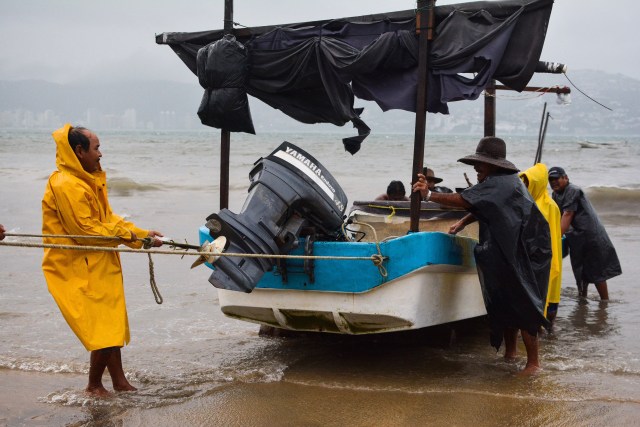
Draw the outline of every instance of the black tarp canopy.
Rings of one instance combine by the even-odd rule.
[[[302,123],[330,123],[340,126],[351,121],[358,130],[359,136],[343,140],[347,152],[356,153],[370,129],[359,117],[360,110],[354,107],[354,97],[375,102],[384,110],[399,109],[415,112],[418,77],[418,42],[414,9],[399,12],[331,20],[234,30],[234,38],[225,35],[223,30],[183,33],[173,32],[156,35],[156,43],[169,45],[198,78],[205,92],[198,114],[204,124],[232,131],[254,132],[246,96],[250,94]],[[471,2],[435,7],[435,36],[429,48],[427,112],[448,114],[447,102],[477,99],[492,78],[515,90],[523,91],[535,71],[544,42],[553,0],[508,0]]]

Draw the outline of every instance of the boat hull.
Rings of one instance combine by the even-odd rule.
[[[327,292],[304,290],[290,290],[257,288],[249,294],[219,289],[219,301],[222,312],[229,317],[289,330],[326,332],[344,334],[368,334],[417,329],[485,315],[486,311],[478,278],[475,268],[435,265],[431,265],[419,269],[368,291],[359,293]]]
[[[473,253],[477,240],[471,237],[457,236],[442,232],[466,212],[450,212],[440,209],[429,209],[419,225],[424,231],[397,236],[400,227],[406,230],[409,217],[402,217],[399,207],[394,207],[393,215],[356,211],[352,212],[350,230],[359,232],[360,241],[335,242],[323,241],[314,242],[310,253],[305,251],[304,240],[290,255],[314,254],[321,257],[310,263],[293,257],[265,274],[250,293],[219,288],[219,302],[222,312],[228,317],[278,328],[297,331],[312,331],[342,334],[369,334],[418,329],[485,315],[486,311]],[[381,266],[366,258],[376,254],[383,256],[385,260]],[[200,231],[201,241],[209,239],[208,230],[203,227]]]

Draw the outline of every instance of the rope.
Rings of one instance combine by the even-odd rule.
[[[118,248],[94,246],[76,245],[66,245],[11,242],[0,241],[0,246],[28,247],[39,248],[67,249],[70,250],[95,251],[135,253],[145,253],[186,256],[184,255],[198,256],[203,255],[207,257],[213,256],[212,252],[192,251],[193,252],[185,251],[171,250],[171,251],[143,249]],[[356,261],[363,260],[375,262],[376,256],[374,255],[368,257],[364,256],[359,257],[355,256],[339,256],[299,255],[277,254],[259,254],[237,253],[221,253],[214,256],[219,257],[233,257],[256,258],[281,259],[337,260],[351,260]]]
[[[224,24],[225,23],[230,22],[235,26],[238,26],[246,28],[250,28],[244,25],[239,23],[232,20],[223,19]]]
[[[24,237],[36,237],[57,238],[80,239],[89,239],[112,240],[125,240],[119,237],[109,236],[98,236],[76,235],[62,235],[50,234],[46,235],[40,234],[10,233],[5,233],[5,236]],[[155,300],[157,304],[163,304],[163,298],[160,293],[155,280],[154,268],[154,264],[150,253],[148,253],[149,260],[149,264],[150,286]],[[0,242],[9,246],[25,246],[25,244],[9,244],[9,242]],[[149,239],[140,239],[146,244]],[[101,250],[105,248],[100,247]]]
[[[391,221],[393,217],[396,213],[395,207],[394,206],[390,206],[391,210],[391,212],[387,217],[388,220]]]
[[[534,99],[542,96],[552,91],[549,90],[544,90],[540,89],[538,90],[524,93],[509,95],[505,94],[501,95],[487,93],[485,90],[484,96],[491,97],[496,99],[513,100],[525,100]],[[558,85],[553,87],[559,87]]]
[[[68,235],[46,234],[35,234],[13,233],[5,233],[5,236],[26,237],[56,238],[81,239],[109,240],[114,240],[127,242],[131,243],[132,241],[125,239],[121,237],[111,236],[106,236],[98,235],[100,236],[86,235]],[[153,238],[149,237],[139,238],[136,241],[142,242],[144,249],[150,249],[153,245]],[[162,242],[167,244],[171,247],[175,242],[171,241],[169,242]]]
[[[146,247],[142,249],[120,248],[107,247],[83,245],[64,245],[40,243],[28,243],[0,241],[0,246],[23,247],[53,249],[59,249],[89,251],[116,252],[135,253],[147,253],[149,262],[150,286],[155,300],[157,304],[163,304],[163,299],[156,284],[154,270],[154,264],[150,254],[180,255],[182,258],[186,255],[210,257],[212,252],[196,251],[191,252],[174,250],[166,251],[155,249],[151,250]],[[265,254],[231,253],[226,253],[214,254],[217,256],[252,258],[287,259],[320,260],[365,260],[372,261],[379,271],[383,278],[387,278],[387,272],[383,263],[387,258],[382,255],[376,233],[372,226],[365,223],[360,223],[372,227],[376,242],[376,246],[378,253],[367,257],[335,256]],[[51,238],[55,237],[70,238],[94,238],[94,236],[50,235],[20,234],[12,233],[4,233],[8,236],[35,237],[47,237]],[[96,236],[112,240],[121,238],[106,236]]]
[[[349,229],[346,222],[343,222],[341,226],[342,233],[343,235],[348,241],[359,242],[366,236],[366,233],[362,231]],[[347,230],[349,233],[356,234],[361,234],[360,238],[356,239],[356,238],[347,234]]]
[[[378,268],[380,274],[383,278],[383,281],[388,276],[388,272],[382,263],[388,258],[382,255],[380,247],[379,242],[375,228],[371,225],[367,223],[357,221],[356,219],[352,221],[353,224],[364,225],[370,228],[373,233],[374,237],[374,242],[375,242],[378,253],[371,256],[371,259]]]
[[[381,205],[367,204],[366,207],[391,210],[394,214],[396,210],[397,211],[407,211],[411,209],[408,207],[402,207],[387,205]],[[442,212],[455,210],[458,211],[464,211],[464,209],[456,208],[441,209],[437,208],[421,208],[420,211],[423,212],[433,211],[436,212]]]
[[[148,253],[149,266],[150,280],[150,286],[156,302],[159,305],[163,303],[163,298],[160,293],[155,280],[154,269],[154,265],[153,261],[151,257],[151,253]]]
[[[120,237],[111,236],[75,235],[40,234],[33,234],[11,233],[5,233],[5,236],[24,237],[31,237],[54,238],[82,239],[92,239],[115,240],[127,240]]]
[[[564,73],[563,73],[565,77],[570,83],[573,87],[590,100],[594,102],[604,108],[610,111],[614,110],[605,105],[599,102],[590,96],[588,95],[576,86],[569,78],[566,72]]]

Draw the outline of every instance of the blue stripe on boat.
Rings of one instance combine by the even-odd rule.
[[[425,266],[436,265],[449,266],[458,271],[460,267],[467,269],[476,267],[472,251],[477,241],[469,238],[454,236],[439,232],[418,232],[380,243],[381,254],[389,258],[384,263],[388,275],[384,279],[372,261],[354,260],[315,260],[315,282],[311,283],[310,278],[304,271],[304,260],[298,259],[287,260],[287,269],[288,281],[283,284],[282,277],[276,268],[266,273],[256,287],[264,289],[308,290],[334,292],[366,292],[386,282],[393,280]],[[374,242],[324,242],[320,241],[313,244],[313,255],[328,256],[368,257],[378,253]],[[199,230],[201,244],[212,239],[207,228],[203,225]],[[289,254],[303,255],[304,241]]]

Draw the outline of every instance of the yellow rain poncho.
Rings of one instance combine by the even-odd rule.
[[[115,346],[124,346],[130,340],[120,259],[117,252],[107,252],[54,249],[45,249],[42,266],[49,290],[70,327],[88,351]],[[43,224],[43,234],[102,236],[115,236],[130,239],[132,230],[140,239],[146,237],[148,232],[112,213],[107,197],[106,174],[101,170],[91,173],[85,171],[69,144],[67,136],[72,125],[68,124],[52,133],[56,146],[56,169],[49,178],[42,202]],[[119,244],[116,240],[80,239],[75,242],[67,238],[44,238],[45,243],[115,247]],[[140,242],[136,242],[132,247],[140,247]]]
[[[528,182],[528,189],[535,201],[538,208],[549,224],[552,247],[552,256],[546,306],[545,307],[545,316],[547,314],[547,310],[550,303],[559,303],[560,299],[561,285],[562,261],[562,236],[560,222],[561,215],[558,207],[549,194],[547,190],[548,178],[548,171],[546,165],[539,163],[534,166],[519,174],[520,177],[526,175]]]

